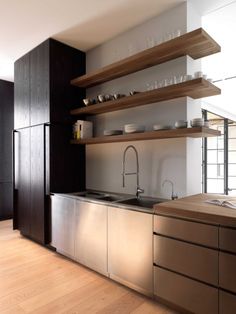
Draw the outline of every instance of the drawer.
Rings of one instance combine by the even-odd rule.
[[[180,219],[173,218],[156,215],[154,217],[154,232],[164,235],[187,241],[212,247],[218,248],[218,227],[210,225],[194,222],[187,221]]]
[[[213,314],[218,313],[218,289],[209,286],[195,281],[174,273],[165,270],[155,266],[154,273],[154,295],[168,302],[183,308],[188,311],[192,313],[201,314]]]
[[[219,260],[219,283],[220,287],[231,291],[236,293],[236,256],[234,255],[229,254],[221,252],[220,251]]]
[[[236,310],[236,295],[231,294],[220,290],[219,293],[219,314],[235,314]]]
[[[219,245],[220,249],[229,251],[235,253],[236,253],[236,230],[228,228],[220,227],[219,230]]]
[[[161,236],[155,235],[154,238],[154,263],[160,266],[180,273],[197,279],[214,285],[218,285],[218,251],[211,249],[206,248],[195,245],[172,239],[166,238]]]

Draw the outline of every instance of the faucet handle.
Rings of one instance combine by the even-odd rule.
[[[174,200],[178,199],[178,197],[177,193],[173,193],[175,194],[172,194],[171,199]]]
[[[136,197],[139,198],[139,195],[142,193],[144,193],[144,189],[143,189],[139,187],[137,187],[136,193]]]

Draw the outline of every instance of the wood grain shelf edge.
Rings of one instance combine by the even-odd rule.
[[[149,131],[141,133],[136,133],[119,135],[95,137],[86,139],[75,140],[71,140],[71,144],[77,144],[81,145],[88,144],[86,145],[93,144],[111,143],[122,142],[132,141],[147,140],[163,139],[180,138],[187,138],[185,137],[198,138],[205,137],[220,136],[222,132],[210,128],[200,127],[196,127],[194,128],[172,129],[171,130]]]
[[[164,42],[159,45],[140,52],[134,55],[101,68],[80,77],[71,80],[71,84],[80,87],[86,88],[94,86],[141,70],[156,65],[175,59],[182,56],[188,55],[194,59],[201,58],[221,51],[221,48],[215,40],[205,31],[201,27],[191,32],[182,35],[168,41]]]

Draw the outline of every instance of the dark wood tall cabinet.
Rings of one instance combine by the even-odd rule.
[[[0,220],[7,219],[12,217],[13,210],[12,181],[12,134],[14,118],[13,116],[14,112],[14,88],[13,83],[8,81],[0,80]]]
[[[54,40],[49,39],[15,62],[15,92],[14,171],[15,176],[14,185],[14,228],[18,228],[23,235],[27,236],[40,243],[47,244],[50,240],[50,210],[49,197],[50,193],[57,192],[82,191],[85,187],[85,147],[74,148],[69,142],[72,135],[72,123],[70,111],[81,103],[81,99],[85,97],[85,90],[70,86],[70,81],[74,76],[85,74],[85,53]]]

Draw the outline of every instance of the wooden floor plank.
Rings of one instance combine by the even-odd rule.
[[[80,265],[21,236],[18,231],[12,231],[12,220],[0,221],[0,314],[24,314],[28,313],[37,314],[91,314],[95,313],[106,314],[114,314],[118,313],[123,314],[129,313],[136,314],[174,314],[175,312],[123,286]]]

